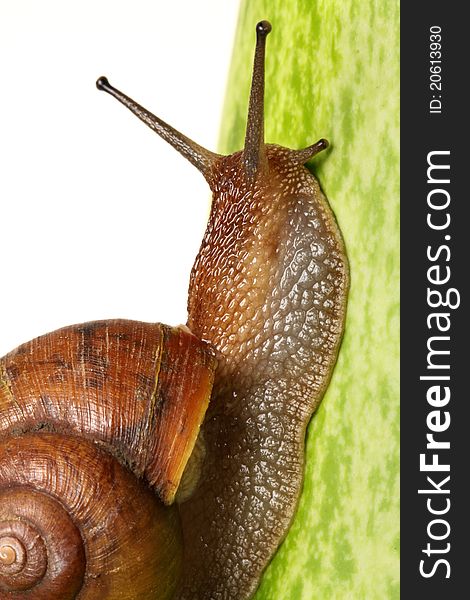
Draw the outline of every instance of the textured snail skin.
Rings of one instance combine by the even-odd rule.
[[[213,393],[203,428],[207,455],[198,490],[181,508],[185,547],[183,598],[248,598],[256,589],[261,573],[288,529],[296,507],[302,480],[305,429],[329,382],[343,331],[348,283],[348,270],[344,247],[337,224],[317,181],[297,160],[295,153],[277,146],[267,146],[268,168],[251,184],[244,181],[240,154],[221,159],[214,167],[212,209],[208,227],[191,276],[188,326],[201,339],[209,341],[217,350],[218,366]]]
[[[142,600],[171,598],[182,573],[182,538],[178,509],[171,504],[195,442],[209,401],[215,365],[212,351],[186,329],[122,320],[111,320],[80,324],[58,330],[27,343],[0,359],[0,599],[66,600],[71,599]]]

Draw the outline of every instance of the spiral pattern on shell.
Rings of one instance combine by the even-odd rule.
[[[187,329],[125,321],[105,321],[67,327],[23,345],[0,360],[0,599],[11,600],[106,600],[171,599],[181,574],[183,546],[178,508],[171,504],[197,437],[211,391],[215,362],[210,352]]]
[[[16,478],[12,486],[2,490],[0,494],[0,590],[9,594],[11,598],[26,597],[34,591],[34,597],[40,600],[47,598],[74,598],[82,586],[85,572],[85,553],[82,539],[79,530],[60,502],[46,492],[37,492],[28,486],[16,485],[20,482]],[[7,447],[8,456],[2,456],[1,471],[2,475],[18,467],[18,454],[14,458],[10,453],[13,448]],[[20,472],[25,481],[32,464]],[[5,481],[12,480],[7,475]],[[15,471],[15,478],[19,474]]]
[[[37,433],[9,439],[0,449],[0,476],[2,483],[0,494],[0,589],[2,598],[46,600],[68,600],[77,597],[88,599],[104,598],[135,599],[170,597],[181,567],[181,535],[177,508],[164,506],[147,487],[112,457],[92,443],[69,436]]]

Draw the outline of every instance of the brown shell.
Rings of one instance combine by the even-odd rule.
[[[73,436],[40,431],[11,437],[0,444],[0,599],[5,600],[72,600],[78,597],[82,600],[170,600],[180,575],[182,564],[181,530],[176,506],[164,506],[146,485],[120,464],[109,454],[90,441]]]
[[[165,503],[170,504],[173,500],[186,464],[194,446],[208,403],[212,386],[215,361],[207,346],[185,329],[125,320],[112,320],[86,323],[63,328],[22,345],[0,360],[0,439],[8,435],[41,430],[78,435],[97,442],[106,448],[137,475],[145,477]]]
[[[215,360],[210,350],[184,327],[179,328],[122,320],[86,323],[61,329],[24,344],[0,360],[0,598],[15,600],[66,600],[78,597],[84,600],[170,600],[181,575],[183,551],[178,508],[161,503],[172,504],[206,411],[213,382]]]

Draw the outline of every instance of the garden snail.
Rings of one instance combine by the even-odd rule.
[[[191,141],[110,85],[102,76],[96,86],[114,96],[198,168],[214,192],[209,222],[190,279],[187,328],[120,320],[94,322],[64,328],[23,345],[0,360],[0,589],[2,598],[111,598],[248,599],[257,587],[262,572],[286,533],[294,514],[302,479],[305,429],[328,384],[335,363],[344,326],[348,285],[348,266],[340,231],[316,179],[302,165],[328,145],[324,139],[300,151],[264,143],[264,51],[270,24],[264,20],[256,26],[257,40],[244,150],[227,156],[212,153]]]

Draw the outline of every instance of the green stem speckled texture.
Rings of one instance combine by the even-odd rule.
[[[305,479],[299,509],[289,534],[265,574],[255,600],[376,600],[398,599],[399,595],[399,5],[397,1],[313,0],[242,0],[227,93],[219,150],[228,154],[243,146],[256,22],[268,18],[274,29],[267,42],[265,141],[300,149],[324,136],[333,146],[313,161],[312,167],[336,215],[344,237],[351,268],[351,286],[345,335],[331,384],[308,429]]]

